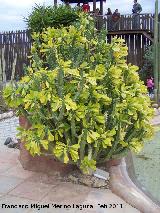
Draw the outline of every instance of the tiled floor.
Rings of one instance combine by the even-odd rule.
[[[0,175],[0,193],[3,194],[9,193],[9,192],[15,188],[21,183],[25,180],[15,177],[17,178],[13,177],[9,177],[11,176],[8,177],[3,175]]]
[[[53,176],[50,177],[45,174],[37,173],[29,171],[24,170],[18,160],[19,151],[12,149],[5,148],[0,150],[0,212],[9,213],[22,213],[20,212],[29,213],[64,213],[62,212],[76,213],[80,212],[85,213],[136,213],[140,212],[126,203],[120,198],[114,194],[109,190],[94,189],[80,185],[77,185],[70,183],[61,182]],[[105,208],[100,207],[101,204],[106,204]],[[111,206],[115,208],[110,208],[109,204],[116,204],[116,205]],[[13,208],[8,208],[12,206]],[[47,206],[43,205],[47,204]]]
[[[19,150],[14,149],[10,149],[3,145],[6,138],[15,136],[16,132],[16,128],[18,125],[18,119],[13,117],[13,118],[5,120],[0,122],[0,212],[9,213],[22,213],[20,212],[29,213],[66,213],[80,213],[78,212],[87,213],[136,213],[140,212],[126,203],[120,198],[114,194],[109,190],[105,190],[95,189],[87,187],[81,185],[77,185],[70,183],[65,183],[58,180],[53,176],[47,176],[46,174],[38,173],[33,172],[24,170],[20,163],[18,159],[19,154]],[[101,204],[106,204],[105,208],[100,207]]]

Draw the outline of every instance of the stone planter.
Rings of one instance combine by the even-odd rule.
[[[29,152],[25,149],[25,142],[21,142],[20,145],[20,154],[19,159],[24,169],[31,171],[40,172],[42,172],[49,175],[53,175],[58,174],[63,175],[68,173],[74,169],[76,169],[76,167],[72,165],[67,165],[55,160],[56,159],[52,156],[46,155],[48,154],[41,156],[34,156],[36,157],[31,156]],[[31,127],[31,125],[25,117],[19,117],[19,122],[20,126],[27,129]]]

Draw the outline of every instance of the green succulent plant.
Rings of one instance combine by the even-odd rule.
[[[110,159],[118,158],[126,155],[129,150],[140,151],[143,146],[145,139],[151,137],[153,132],[150,122],[154,111],[150,108],[150,101],[148,97],[146,88],[138,75],[138,67],[126,63],[127,48],[122,39],[114,38],[110,44],[106,42],[106,36],[104,32],[99,33],[95,30],[93,22],[90,17],[85,17],[82,15],[80,22],[75,26],[64,27],[59,29],[49,27],[41,33],[34,33],[33,38],[35,41],[32,48],[31,67],[28,67],[28,75],[24,76],[19,82],[14,85],[6,87],[4,91],[4,97],[8,105],[16,110],[18,115],[22,115],[26,117],[32,125],[28,130],[19,128],[21,140],[25,142],[26,148],[33,155],[41,155],[45,150],[63,163],[75,164],[85,173],[95,169],[97,163],[104,162]]]

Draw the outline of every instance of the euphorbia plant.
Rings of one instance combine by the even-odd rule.
[[[28,74],[19,82],[14,85],[6,87],[4,94],[7,103],[12,107],[16,109],[18,115],[25,115],[33,126],[28,130],[20,128],[20,137],[25,143],[26,148],[33,156],[37,154],[41,155],[44,149],[45,150],[59,160],[65,163],[69,163],[76,164],[83,172],[88,173],[90,169],[95,169],[97,163],[126,155],[129,150],[140,151],[143,146],[144,140],[152,135],[152,128],[149,122],[152,116],[152,110],[150,107],[150,101],[146,94],[146,88],[140,80],[137,72],[138,68],[126,63],[127,49],[122,39],[114,38],[110,44],[106,42],[105,34],[101,33],[98,35],[91,20],[87,18],[82,18],[81,24],[76,26],[71,26],[60,29],[49,28],[41,34],[34,34],[34,38],[35,42],[32,48],[32,66],[28,68]]]

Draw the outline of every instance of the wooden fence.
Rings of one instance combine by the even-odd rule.
[[[22,30],[24,31],[8,32],[0,33],[0,55],[1,65],[4,72],[5,70],[6,75],[6,79],[9,80],[11,79],[11,76],[14,64],[13,64],[15,60],[16,57],[16,69],[15,78],[18,79],[22,76],[24,75],[24,70],[23,68],[25,64],[27,65],[29,64],[29,60],[27,57],[30,53],[31,45],[31,41],[30,36],[28,31]]]
[[[9,32],[1,33],[0,36],[0,61],[5,71],[7,80],[11,80],[11,75],[13,68],[13,62],[17,56],[16,67],[16,73],[15,75],[17,80],[24,75],[24,70],[23,68],[24,64],[29,65],[29,59],[26,57],[30,54],[31,44],[31,40],[29,32],[24,30],[24,31]],[[141,67],[143,63],[143,58],[146,47],[151,44],[151,40],[144,36],[140,31],[135,32],[135,28],[134,30],[133,27],[132,15],[122,15],[118,24],[118,31],[114,30],[115,31],[110,31],[107,37],[108,42],[111,42],[112,37],[116,35],[124,39],[128,47],[128,62],[137,65]],[[147,31],[153,31],[153,15],[149,14],[141,14],[140,17],[139,28]],[[106,23],[106,29],[108,26],[108,18],[104,17],[98,17],[97,21],[97,28],[101,22]]]
[[[128,55],[127,59],[128,63],[131,63],[140,67],[141,68],[143,64],[144,60],[144,55],[146,48],[152,44],[152,42],[142,34],[139,33],[135,34],[130,33],[126,34],[121,34],[123,35],[117,34],[118,35],[114,34],[115,35],[109,34],[107,37],[109,43],[110,43],[112,38],[116,35],[116,36],[121,38],[124,39],[126,44],[127,44],[128,48]]]

